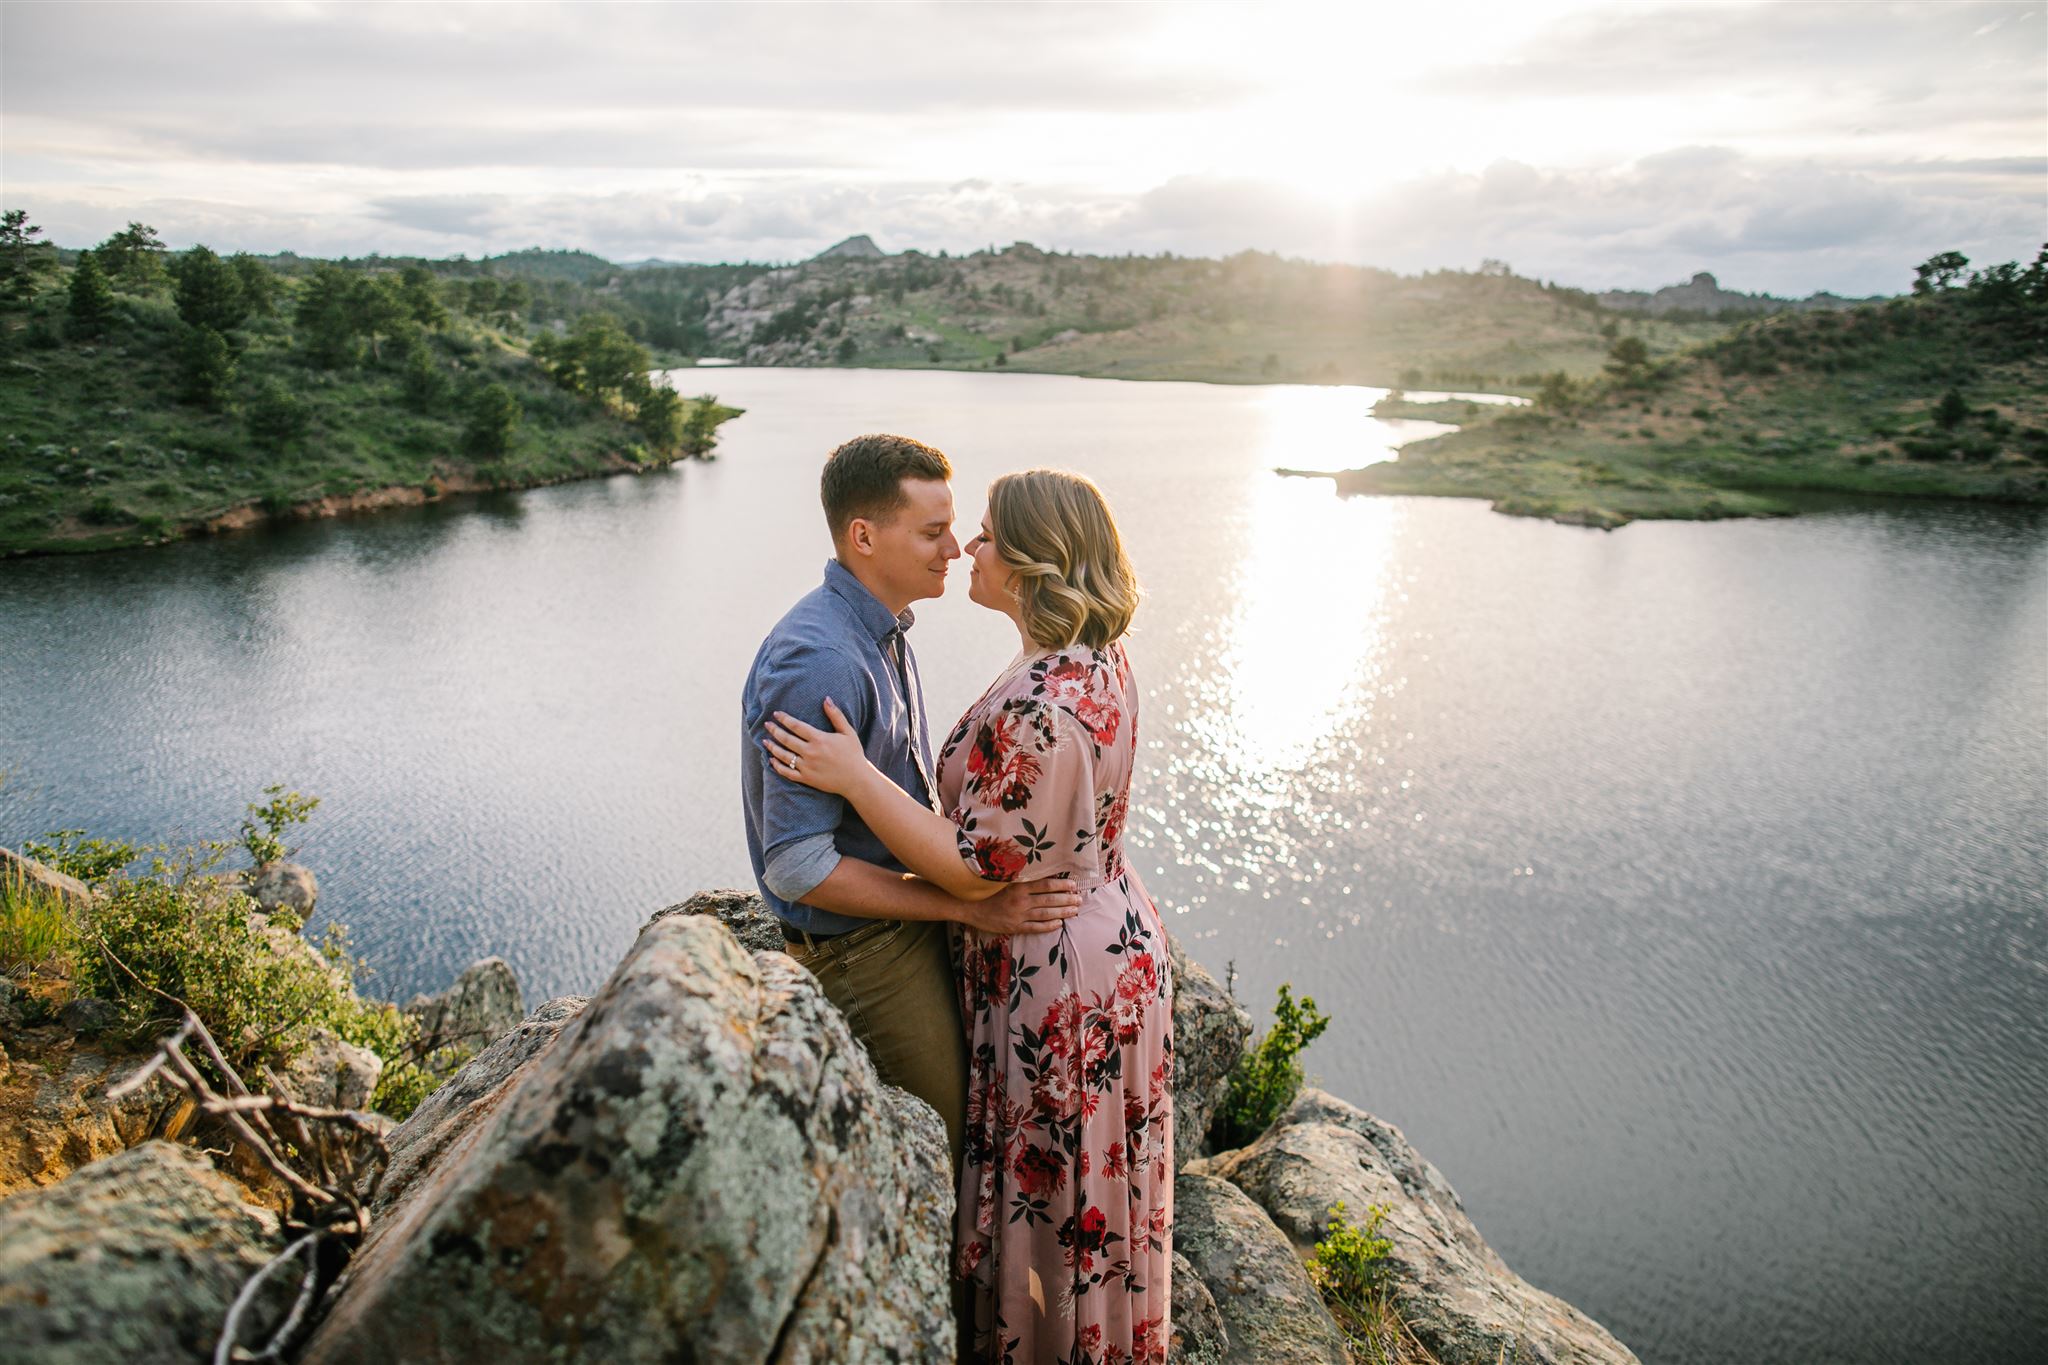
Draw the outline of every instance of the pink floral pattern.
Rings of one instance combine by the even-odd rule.
[[[1164,1365],[1169,1334],[1172,1203],[1172,987],[1160,917],[1121,850],[1136,743],[1137,697],[1125,651],[1114,645],[1053,652],[1001,680],[963,716],[940,752],[938,782],[968,864],[990,880],[1068,874],[1084,889],[1081,911],[1058,934],[1009,938],[964,931],[958,939],[962,1010],[970,1038],[968,1113],[960,1199],[959,1273],[976,1287],[975,1359],[995,1365]]]

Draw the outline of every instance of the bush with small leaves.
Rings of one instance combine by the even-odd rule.
[[[1279,986],[1273,1026],[1242,1055],[1228,1077],[1226,1094],[1218,1116],[1217,1145],[1234,1148],[1256,1139],[1293,1102],[1305,1078],[1298,1056],[1329,1027],[1330,1019],[1319,1011],[1312,997],[1305,996],[1296,1002],[1287,983]]]

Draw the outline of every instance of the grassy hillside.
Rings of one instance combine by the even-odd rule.
[[[1844,311],[1786,315],[1750,323],[1686,355],[1662,362],[1618,347],[1597,381],[1549,380],[1536,407],[1473,417],[1462,406],[1442,420],[1469,422],[1460,431],[1404,448],[1399,459],[1339,477],[1346,491],[1489,498],[1498,511],[1610,528],[1638,518],[1706,518],[1788,513],[1787,491],[1822,491],[2048,502],[2048,263],[1998,266],[1921,294]],[[1402,415],[1428,416],[1408,404]]]
[[[1250,252],[1224,260],[1056,255],[1020,244],[952,259],[908,252],[878,259],[823,259],[736,283],[714,306],[705,327],[717,352],[749,363],[1020,370],[1127,378],[1247,382],[1342,382],[1435,387],[1531,387],[1548,371],[1595,374],[1616,337],[1634,335],[1659,356],[1723,335],[1733,324],[1713,317],[1651,318],[1607,312],[1585,293],[1516,276],[1501,267],[1409,277],[1358,267],[1311,264]]]
[[[214,303],[212,319],[234,325],[205,330],[180,315],[208,316],[181,283],[181,259],[147,261],[125,274],[108,267],[106,296],[82,317],[71,301],[81,267],[48,260],[29,272],[19,297],[0,305],[0,553],[86,550],[153,542],[271,517],[302,516],[432,498],[447,489],[516,488],[653,465],[709,450],[717,423],[736,413],[625,381],[591,382],[575,354],[542,362],[523,335],[523,320],[465,316],[445,283],[375,267],[282,274],[256,261],[234,263],[246,288],[253,277],[264,305]],[[587,330],[607,347],[620,375],[650,363],[647,353],[614,328]],[[203,329],[220,343],[208,355]]]

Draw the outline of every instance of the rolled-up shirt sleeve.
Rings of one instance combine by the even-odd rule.
[[[836,649],[794,641],[760,661],[746,724],[751,739],[747,760],[761,766],[763,882],[785,902],[798,903],[833,871],[841,859],[833,837],[847,809],[842,797],[806,786],[777,774],[760,745],[766,722],[777,710],[829,730],[822,703],[829,696],[865,740],[874,710],[871,676],[856,661]]]

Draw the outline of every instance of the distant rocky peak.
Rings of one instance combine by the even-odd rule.
[[[815,256],[812,260],[845,259],[876,259],[886,255],[867,234],[860,234],[845,239]]]

